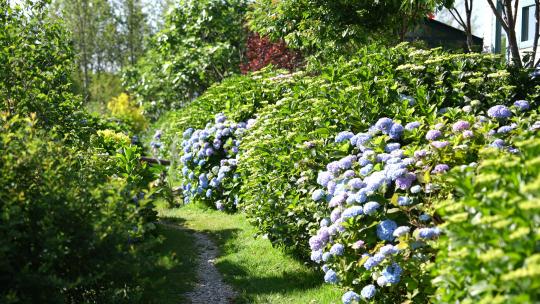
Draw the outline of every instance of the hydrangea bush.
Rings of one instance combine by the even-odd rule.
[[[478,167],[455,168],[446,179],[456,190],[458,197],[440,201],[436,206],[445,222],[442,228],[445,232],[434,269],[437,276],[435,282],[438,287],[435,301],[445,303],[536,303],[540,301],[540,296],[537,291],[540,286],[540,253],[538,249],[540,222],[539,208],[540,194],[540,144],[536,133],[540,128],[539,122],[524,130],[526,140],[518,141],[516,145],[520,152],[516,154],[500,153],[493,149],[484,150]]]
[[[181,146],[184,152],[181,157],[183,182],[182,186],[185,204],[195,199],[201,201],[220,210],[235,211],[238,200],[237,192],[240,181],[240,177],[236,172],[238,152],[241,138],[247,128],[252,124],[253,120],[247,122],[235,123],[228,120],[222,113],[216,115],[214,123],[208,123],[205,129],[196,130],[189,128],[183,134],[183,140]]]
[[[351,289],[344,296],[344,303],[351,303],[358,291],[360,298],[382,302],[413,300],[426,303],[435,290],[431,287],[429,269],[436,252],[431,245],[440,235],[442,231],[438,226],[442,221],[434,211],[433,202],[449,195],[453,189],[445,186],[444,174],[452,167],[459,165],[475,166],[479,150],[483,147],[493,147],[513,153],[519,152],[511,143],[515,130],[530,128],[530,119],[523,119],[522,112],[530,108],[527,101],[519,101],[513,106],[496,105],[487,110],[487,116],[470,114],[462,109],[449,109],[429,122],[414,121],[407,123],[382,117],[365,132],[355,134],[348,131],[340,132],[334,140],[351,153],[327,164],[326,169],[318,174],[317,181],[320,187],[312,192],[312,200],[328,208],[327,217],[320,221],[320,227],[309,240],[312,261],[322,265],[326,283],[339,283]]]

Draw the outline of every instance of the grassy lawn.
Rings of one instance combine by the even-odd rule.
[[[153,303],[174,304],[182,303],[184,300],[183,295],[187,292],[192,290],[196,282],[197,248],[195,248],[193,236],[188,231],[168,227],[163,225],[157,225],[161,235],[165,238],[163,242],[159,247],[159,253],[161,257],[159,264],[149,278],[149,287],[145,291],[145,295],[148,301]]]
[[[339,303],[342,291],[323,282],[321,273],[316,272],[278,249],[272,248],[269,241],[261,238],[254,239],[255,230],[241,214],[230,215],[212,210],[204,210],[200,207],[191,205],[176,209],[160,209],[160,217],[165,221],[175,221],[191,229],[207,233],[218,245],[221,253],[216,262],[216,266],[223,275],[226,282],[230,284],[239,292],[240,296],[238,303],[296,303],[300,304],[313,303]]]

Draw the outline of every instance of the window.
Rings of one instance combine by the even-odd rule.
[[[535,25],[536,21],[535,14],[535,5],[531,5],[522,8],[522,12],[521,33],[521,42],[525,41],[532,40],[534,36],[535,32]]]

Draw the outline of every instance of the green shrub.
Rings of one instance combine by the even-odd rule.
[[[538,246],[540,239],[538,232],[540,228],[539,200],[540,196],[540,163],[539,159],[540,147],[537,137],[528,135],[528,139],[517,143],[521,153],[516,155],[502,154],[492,149],[483,152],[478,167],[456,168],[448,181],[456,191],[456,197],[439,202],[437,207],[445,222],[443,226],[446,236],[441,244],[434,271],[437,276],[435,281],[439,288],[436,294],[437,301],[443,303],[537,303],[540,299],[537,291],[540,286],[540,256]]]
[[[153,176],[138,161],[138,154],[127,146],[124,153],[118,157],[110,156],[99,149],[81,150],[68,144],[59,137],[36,128],[37,121],[33,119],[9,118],[4,113],[0,118],[0,159],[0,210],[2,210],[0,223],[0,256],[2,260],[0,264],[0,303],[28,303],[135,302],[141,295],[145,270],[153,257],[150,250],[155,213],[147,192],[145,199],[141,195]]]

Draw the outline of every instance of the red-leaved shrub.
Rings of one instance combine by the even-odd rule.
[[[284,41],[273,42],[266,37],[262,37],[258,34],[253,32],[248,35],[246,51],[247,62],[240,65],[242,73],[246,73],[259,70],[270,64],[271,64],[279,68],[283,68],[292,71],[302,65],[302,57],[299,51],[289,49]]]

